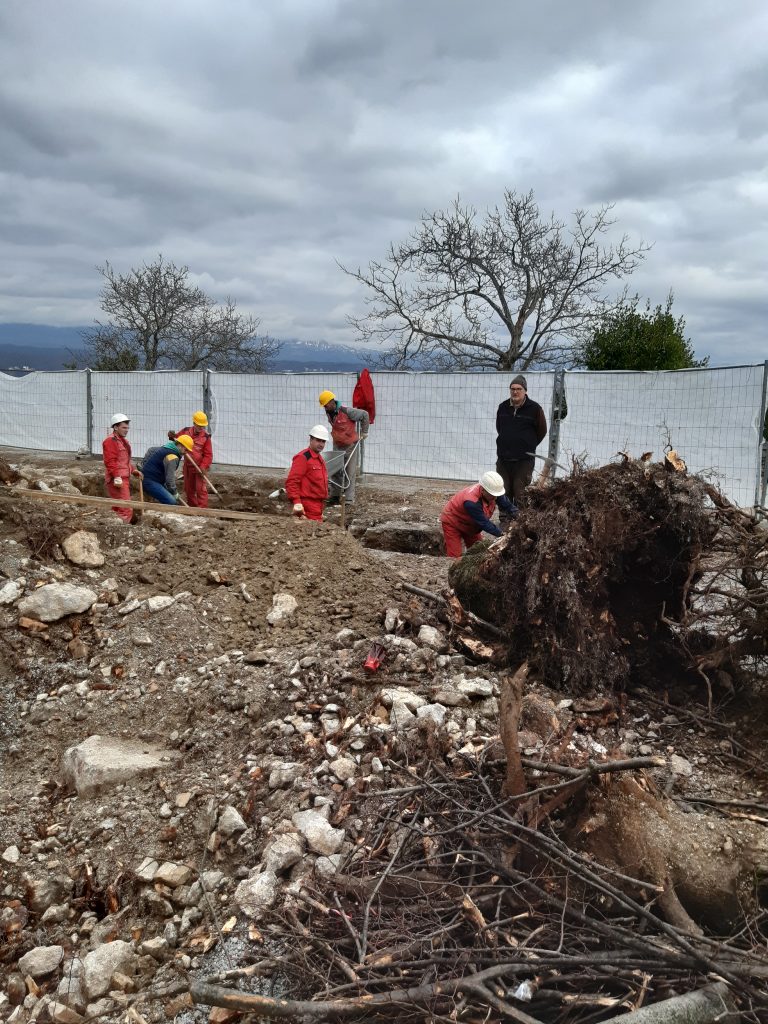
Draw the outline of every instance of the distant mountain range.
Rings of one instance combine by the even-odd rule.
[[[66,363],[70,364],[82,348],[81,327],[61,327],[23,323],[0,323],[0,371],[39,370],[63,370]],[[306,342],[293,339],[283,339],[281,351],[270,367],[276,372],[327,371],[357,371],[374,362],[374,350],[324,342]],[[78,360],[78,366],[85,366],[84,361]]]

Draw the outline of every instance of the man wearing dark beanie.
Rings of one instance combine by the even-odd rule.
[[[542,407],[527,396],[527,379],[522,375],[517,375],[512,381],[510,387],[510,398],[499,405],[496,418],[497,440],[497,458],[496,469],[504,481],[506,494],[519,507],[525,506],[525,489],[531,482],[534,466],[532,454],[547,432],[546,420]]]

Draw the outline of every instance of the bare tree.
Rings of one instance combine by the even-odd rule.
[[[90,366],[103,370],[151,370],[164,368],[232,370],[262,372],[281,347],[274,339],[257,334],[259,319],[237,313],[235,302],[230,299],[219,306],[199,288],[189,283],[189,269],[166,261],[160,254],[156,260],[122,275],[108,263],[98,269],[104,279],[100,305],[110,319],[104,323],[96,321],[95,326],[82,334]]]
[[[593,214],[577,209],[569,229],[553,216],[544,220],[531,191],[523,195],[506,189],[503,204],[480,217],[474,207],[462,206],[458,198],[448,210],[425,215],[405,243],[391,246],[385,262],[371,261],[366,269],[343,270],[368,288],[366,316],[349,318],[363,340],[384,343],[389,349],[381,361],[392,368],[427,365],[437,369],[518,369],[561,364],[572,344],[589,336],[606,312],[617,303],[604,295],[608,283],[633,273],[649,246],[631,243],[626,235],[612,245],[602,240],[614,223],[610,216],[612,206],[603,206]]]

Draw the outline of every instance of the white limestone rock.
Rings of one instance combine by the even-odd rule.
[[[50,583],[39,588],[19,602],[18,609],[21,615],[36,619],[43,622],[53,622],[72,614],[80,614],[86,612],[97,601],[97,594],[88,588],[68,583]]]
[[[128,975],[133,974],[136,958],[130,943],[119,939],[103,944],[85,955],[82,962],[81,984],[87,1000],[92,1001],[106,994],[112,986],[112,978],[115,972]]]
[[[293,618],[298,606],[298,602],[294,596],[286,592],[281,592],[273,596],[272,608],[267,614],[266,618],[268,623],[274,626],[286,624]]]
[[[277,836],[269,842],[264,852],[262,861],[266,871],[278,876],[284,874],[300,861],[304,853],[304,843],[300,835],[296,833],[287,833]]]
[[[94,735],[79,744],[66,750],[62,762],[63,783],[82,797],[90,797],[132,779],[161,771],[179,756],[178,752],[140,741]]]
[[[105,557],[100,548],[99,540],[96,534],[89,531],[81,530],[69,535],[62,543],[62,548],[67,559],[74,564],[81,567],[92,568],[100,567],[105,561]]]
[[[343,829],[337,829],[330,825],[322,813],[316,810],[308,810],[295,813],[292,817],[293,824],[306,841],[308,846],[313,852],[327,856],[337,853],[340,849],[345,839],[345,833]]]
[[[35,947],[19,959],[18,967],[22,974],[29,975],[35,979],[44,977],[56,971],[62,963],[64,955],[63,947],[59,945]]]
[[[265,911],[270,909],[276,903],[279,891],[279,883],[275,874],[269,870],[253,875],[241,882],[237,887],[234,894],[234,903],[251,919],[259,919]]]

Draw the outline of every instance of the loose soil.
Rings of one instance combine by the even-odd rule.
[[[145,514],[141,524],[129,527],[110,512],[26,499],[0,484],[0,583],[23,577],[28,594],[37,584],[67,581],[90,587],[100,595],[96,611],[63,619],[37,634],[19,628],[15,606],[0,607],[0,852],[15,845],[22,853],[17,863],[1,862],[0,885],[5,925],[26,901],[31,880],[65,875],[76,881],[71,911],[62,922],[42,925],[38,915],[25,910],[25,924],[0,955],[0,979],[7,980],[24,951],[58,941],[70,952],[87,943],[82,916],[109,921],[122,912],[121,938],[163,933],[134,873],[145,857],[191,865],[197,872],[218,867],[233,883],[218,896],[218,923],[231,913],[232,888],[257,862],[286,801],[286,791],[267,787],[270,765],[282,761],[307,765],[307,788],[291,795],[310,807],[329,756],[316,732],[302,731],[287,721],[316,723],[329,712],[344,722],[382,716],[381,687],[402,685],[429,696],[450,672],[498,683],[498,667],[451,648],[439,663],[432,652],[419,663],[391,650],[376,673],[362,667],[372,643],[382,641],[386,611],[397,608],[400,636],[414,639],[423,623],[453,636],[444,608],[405,591],[404,582],[438,593],[448,588],[448,558],[366,549],[359,539],[366,528],[391,520],[436,524],[444,502],[459,484],[365,478],[349,529],[341,530],[339,509],[329,511],[326,523],[312,524],[293,519],[285,499],[268,496],[284,482],[274,472],[215,472],[222,507],[261,514],[254,523]],[[697,796],[763,802],[768,783],[763,757],[768,727],[762,690],[719,694],[710,715],[705,694],[692,685],[628,693],[610,714],[573,707],[573,693],[552,691],[533,678],[529,693],[570,725],[574,750],[635,755],[640,748],[685,760],[685,770],[656,772],[661,788],[683,800]],[[93,735],[132,737],[159,743],[181,755],[159,775],[129,783],[92,800],[75,797],[63,787],[60,770],[63,751]],[[24,456],[9,457],[23,477],[56,486],[64,479],[86,494],[104,495],[98,462]],[[64,559],[60,543],[76,529],[95,532],[107,561],[98,569],[79,569]],[[249,826],[244,838],[208,848],[217,813],[227,804],[237,807]],[[562,737],[537,726],[534,700],[522,744],[538,757]],[[459,716],[490,741],[498,731],[491,704]],[[276,594],[291,593],[299,605],[286,624],[268,625],[267,616]],[[163,611],[118,614],[127,601],[171,594],[176,601]],[[362,742],[361,765],[399,749],[371,735]],[[202,950],[179,942],[178,953],[192,971],[205,965]],[[611,688],[596,685],[591,695],[597,709]],[[337,801],[345,787],[331,780],[328,797]],[[248,947],[247,929],[239,925],[233,937]],[[150,1007],[147,1020],[166,1019]]]

